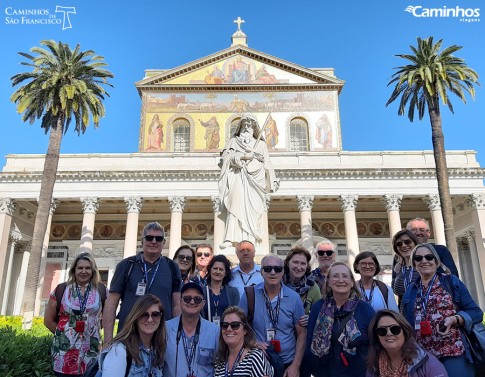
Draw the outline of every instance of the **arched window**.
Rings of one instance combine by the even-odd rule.
[[[177,119],[173,124],[173,152],[190,152],[190,123],[185,119]]]
[[[290,121],[289,137],[290,135],[289,143],[289,147],[290,151],[308,151],[308,124],[304,119],[300,118],[295,118]]]

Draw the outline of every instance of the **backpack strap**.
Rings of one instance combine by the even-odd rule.
[[[381,292],[381,293],[384,298],[385,304],[387,309],[389,307],[388,304],[388,300],[389,290],[386,284],[383,282],[379,280],[375,279],[377,287],[378,287]]]
[[[65,282],[58,284],[55,290],[56,304],[56,317],[55,322],[58,323],[59,321],[59,316],[62,298],[64,293],[67,286],[67,283]]]
[[[126,358],[127,364],[124,377],[128,377],[129,375],[130,370],[132,363],[132,358],[128,351],[127,353],[126,351]]]
[[[102,308],[102,312],[104,309],[104,307],[107,296],[107,290],[106,286],[102,283],[101,282],[98,286],[98,291],[100,295],[101,304]]]
[[[127,264],[125,267],[124,271],[123,288],[121,298],[123,301],[124,294],[127,285],[136,259],[136,254],[135,256],[131,256],[127,258]]]
[[[255,293],[254,286],[246,286],[248,287],[244,287],[244,290],[247,298],[248,310],[247,319],[249,324],[252,325],[254,318],[255,297]]]

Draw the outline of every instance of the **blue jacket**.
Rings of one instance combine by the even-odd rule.
[[[438,275],[440,283],[445,290],[451,294],[454,303],[458,314],[464,319],[464,330],[470,332],[473,325],[479,323],[483,320],[483,313],[471,296],[468,290],[458,277],[451,275],[446,275],[440,274]],[[416,300],[421,281],[420,276],[416,282],[408,287],[402,300],[403,314],[414,329],[415,317],[414,312]],[[472,362],[469,350],[469,345],[464,336],[462,334],[462,340],[465,346],[466,357]]]

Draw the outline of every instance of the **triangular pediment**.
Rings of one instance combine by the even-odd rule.
[[[317,86],[340,92],[345,81],[336,78],[333,74],[333,69],[309,69],[252,49],[241,45],[237,45],[200,59],[169,70],[148,70],[144,79],[136,83],[138,90],[154,90],[158,87],[171,86],[175,87],[200,86],[214,86],[218,87],[239,86]]]

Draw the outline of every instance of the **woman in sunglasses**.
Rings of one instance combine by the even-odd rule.
[[[442,362],[450,376],[474,377],[474,369],[471,363],[471,357],[466,339],[460,332],[464,329],[471,329],[472,325],[478,323],[483,320],[483,312],[474,301],[464,284],[455,276],[450,274],[448,269],[442,264],[434,247],[430,244],[418,244],[411,253],[411,261],[419,276],[415,283],[408,287],[402,301],[403,313],[415,330],[418,343],[426,350],[435,356]]]
[[[102,377],[161,377],[167,343],[164,315],[164,310],[160,301],[155,295],[147,294],[137,300],[131,310],[122,329],[110,343],[108,349],[101,354],[100,361],[102,373]]]
[[[398,310],[398,308],[392,288],[375,278],[381,270],[379,262],[375,254],[370,251],[363,251],[358,254],[353,264],[354,272],[361,275],[361,279],[356,282],[361,290],[362,298],[372,306],[376,310],[385,309]]]
[[[393,269],[392,280],[391,286],[394,292],[398,297],[399,308],[400,307],[402,298],[408,286],[409,286],[416,281],[419,275],[412,265],[410,257],[413,250],[419,242],[414,233],[407,229],[403,229],[394,235],[392,242],[393,249],[395,253],[395,259],[396,263]]]
[[[312,304],[321,298],[320,288],[314,280],[307,279],[311,272],[310,265],[311,255],[304,247],[294,247],[289,252],[284,262],[284,273],[283,280],[284,284],[299,294],[305,309],[305,315],[304,324],[300,321],[301,326],[307,326],[308,315]]]
[[[181,245],[176,251],[174,255],[173,259],[179,267],[181,273],[183,284],[187,283],[194,276],[196,265],[195,255],[195,251],[191,247],[187,245]]]
[[[360,290],[356,283],[350,267],[344,262],[334,262],[328,271],[324,288],[324,297],[313,305],[309,317],[307,335],[307,344],[305,356],[302,365],[310,365],[313,376],[318,377],[329,377],[333,376],[346,377],[364,377],[366,373],[366,362],[368,343],[367,330],[375,312],[371,306],[360,298]]]
[[[447,377],[448,375],[443,365],[431,354],[425,351],[422,347],[417,344],[412,327],[400,313],[391,310],[385,309],[377,312],[369,327],[369,345],[368,368],[367,377],[399,377],[403,376],[408,377]]]
[[[239,291],[234,287],[227,285],[232,279],[231,263],[224,254],[213,256],[207,268],[207,276],[206,280],[207,284],[204,288],[204,294],[205,304],[203,314],[204,318],[205,318],[219,326],[221,317],[225,309],[231,306],[235,306],[239,304],[240,298]]]
[[[246,316],[244,311],[238,307],[233,306],[226,309],[222,315],[220,338],[219,339],[219,351],[216,360],[214,377],[232,376],[235,377],[273,377],[273,368],[266,358],[262,350],[258,348],[258,344],[254,331],[248,324]]]

